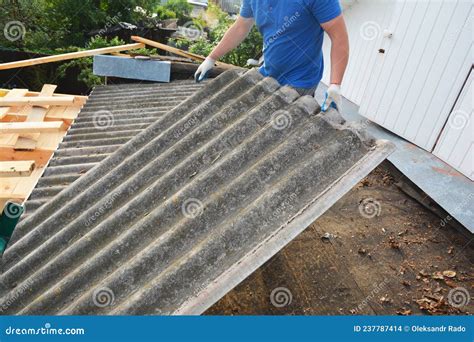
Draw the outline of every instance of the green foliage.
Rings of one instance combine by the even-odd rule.
[[[68,70],[72,69],[76,69],[80,70],[78,77],[78,80],[86,84],[90,88],[96,85],[103,84],[103,78],[93,74],[93,57],[83,58],[75,59],[65,63],[61,64],[57,71],[57,75],[60,79],[66,77]],[[108,40],[102,37],[94,37],[87,43],[85,49],[75,48],[69,48],[69,50],[74,50],[78,51],[102,48],[105,47],[122,45],[126,43],[120,39],[116,37],[110,40]]]
[[[14,42],[3,39],[3,35],[0,35],[0,45],[4,46],[20,48],[28,50],[35,50],[47,47],[53,49],[65,46],[84,46],[87,41],[87,32],[108,27],[122,21],[127,22],[135,22],[137,15],[136,8],[139,7],[151,13],[154,8],[159,4],[161,0],[50,0],[0,0],[0,28],[12,21],[20,21],[26,30],[24,38]]]
[[[157,20],[174,19],[178,19],[178,23],[181,24],[191,20],[190,16],[193,7],[185,0],[168,0],[166,3],[157,5],[151,10],[140,7],[135,8],[134,12],[135,14],[135,20],[151,27],[156,24]]]
[[[159,9],[158,8],[162,7],[164,11],[172,12],[175,14],[174,18],[178,18],[179,19],[179,23],[181,24],[189,20],[190,20],[190,15],[193,9],[192,5],[187,2],[187,0],[168,0],[167,3],[157,7],[157,11]],[[164,19],[169,19],[167,18],[161,18]]]
[[[2,32],[8,23],[19,21],[23,29],[18,40],[6,39],[5,34],[0,34],[0,47],[16,49],[46,54],[57,54],[124,44],[124,42],[116,38],[110,40],[100,37],[87,39],[87,33],[93,30],[105,29],[122,21],[149,26],[155,26],[158,20],[175,19],[182,25],[192,21],[195,27],[204,29],[208,34],[196,40],[180,39],[174,42],[177,46],[202,55],[208,55],[221,39],[229,27],[233,24],[233,20],[215,4],[211,2],[205,16],[198,18],[191,18],[192,6],[185,0],[170,0],[163,4],[158,0],[0,0],[0,28]],[[37,88],[46,79],[54,79],[59,82],[66,77],[68,73],[79,72],[79,80],[90,86],[103,83],[101,78],[92,74],[92,58],[82,58],[62,63],[56,71],[57,75],[46,75],[46,71],[41,68],[32,68],[27,81]],[[236,49],[223,58],[223,62],[244,66],[249,58],[255,58],[262,50],[262,39],[258,31],[254,28],[247,39]],[[144,55],[155,55],[157,50],[143,49],[134,52]]]
[[[214,19],[216,23],[209,31],[208,37],[201,37],[194,41],[185,38],[181,38],[174,41],[176,46],[183,49],[187,49],[191,52],[205,56],[208,56],[214,48],[221,40],[229,28],[234,22],[227,13],[223,12],[217,5],[210,4],[206,16]],[[253,27],[249,35],[244,42],[239,45],[239,46],[220,60],[223,62],[245,67],[248,59],[254,58],[260,54],[263,48],[263,40],[261,35],[257,29]],[[195,24],[199,27],[204,27],[197,25],[202,25],[202,21],[200,21]]]

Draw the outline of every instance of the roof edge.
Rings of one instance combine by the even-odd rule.
[[[313,199],[311,203],[304,208],[284,225],[280,227],[278,231],[252,250],[239,261],[200,292],[197,296],[182,304],[180,308],[173,313],[173,315],[200,315],[266,262],[310,225],[362,179],[381,163],[395,150],[395,146],[387,140],[378,140],[373,149],[331,185],[319,196]]]

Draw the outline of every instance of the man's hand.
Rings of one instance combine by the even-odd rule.
[[[341,104],[342,100],[341,93],[340,85],[335,84],[331,84],[326,93],[325,100],[321,108],[322,111],[325,112],[329,109],[332,104],[334,104],[335,105],[337,110],[341,111]]]
[[[207,73],[214,67],[216,61],[210,57],[207,57],[204,61],[199,67],[194,75],[195,81],[199,83],[207,77]]]
[[[211,70],[217,60],[235,48],[247,37],[255,22],[253,18],[246,18],[239,16],[235,22],[227,31],[218,45],[214,48],[212,52],[200,66],[195,74],[195,78],[196,82],[200,82],[205,78],[207,73]]]

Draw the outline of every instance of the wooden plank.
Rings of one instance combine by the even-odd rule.
[[[14,89],[9,92],[4,97],[0,98],[0,100],[9,99],[15,99],[23,97],[28,91],[27,89]],[[11,107],[9,106],[3,106],[5,107],[0,106],[0,119],[3,119],[8,113],[11,109]]]
[[[54,108],[62,108],[60,107],[55,107],[49,111],[47,112],[46,117],[48,119],[69,120],[74,120],[78,115],[82,107],[83,106],[67,106],[63,111],[57,110],[59,111],[55,111]]]
[[[65,96],[74,96],[74,103],[80,104],[84,104],[88,100],[88,96],[79,95],[67,94],[58,93],[54,93],[52,96],[58,97]],[[29,91],[24,95],[28,97],[32,97],[39,96],[41,92]],[[13,90],[10,89],[0,89],[0,97],[7,95],[7,94]]]
[[[36,167],[43,167],[48,161],[53,153],[53,151],[49,150],[43,150],[37,149],[33,151],[17,151],[10,147],[11,148],[4,147],[0,147],[0,153],[2,161],[16,161],[31,160],[35,161]]]
[[[24,150],[31,150],[35,149],[37,141],[39,137],[39,133],[31,133],[18,136],[17,140],[13,148]],[[28,106],[23,108],[26,109],[27,115],[25,122],[40,122],[44,121],[45,115],[48,110],[49,106],[43,107],[36,107]],[[39,97],[52,97],[57,87],[57,85],[45,84],[40,92]]]
[[[25,199],[25,196],[22,194],[8,193],[4,193],[0,192],[0,200],[7,200],[15,202],[20,203]]]
[[[65,128],[64,122],[60,121],[53,121],[51,122],[26,122],[0,123],[0,134],[23,133],[34,133],[53,132],[57,132]]]
[[[131,39],[137,42],[143,43],[150,46],[184,57],[199,61],[204,61],[206,57],[188,52],[157,42],[137,36],[132,36]],[[237,66],[217,61],[216,66],[226,69],[231,69],[238,68]]]
[[[28,105],[39,106],[46,105],[44,106],[53,105],[70,105],[74,104],[74,96],[55,97],[51,96],[38,96],[36,97],[32,97],[12,98],[12,99],[4,97],[5,98],[0,98],[0,106],[23,106]]]
[[[117,52],[144,48],[146,45],[138,43],[139,44],[130,44],[103,48],[76,52],[56,55],[25,60],[0,64],[0,70],[3,70],[17,68],[49,63],[62,61],[104,54],[108,54],[113,52]]]
[[[26,161],[0,161],[0,177],[23,177],[30,176],[32,172],[35,167],[35,160],[30,160]]]
[[[62,120],[71,123],[71,120],[75,119],[81,110],[82,106],[78,105],[79,106],[53,106],[47,110],[44,121],[57,121]],[[4,117],[3,122],[13,122],[11,121],[20,122],[25,121],[29,113],[21,112],[10,112]]]

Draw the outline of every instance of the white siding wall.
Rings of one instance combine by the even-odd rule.
[[[342,88],[344,96],[360,106],[360,113],[375,122],[427,150],[432,151],[449,115],[473,62],[472,47],[472,0],[360,0],[345,11],[351,42],[351,58]],[[329,42],[327,38],[324,47],[327,68],[323,80],[327,83],[330,67]],[[384,29],[394,33],[391,39],[382,37]],[[378,49],[384,49],[386,53],[379,53]]]
[[[431,151],[448,117],[472,64],[472,23],[468,21],[472,6],[471,1],[461,0],[459,1],[408,1],[398,5],[400,18],[398,26],[394,30],[394,36],[389,47],[380,73],[374,73],[373,86],[367,89],[361,104],[360,112],[377,123],[425,149]]]
[[[378,50],[383,47],[384,41],[382,33],[383,29],[389,26],[396,1],[397,0],[359,0],[349,5],[344,11],[345,18],[348,29],[351,51],[349,63],[342,87],[342,91],[345,97],[357,104],[360,105],[371,74],[376,66],[378,57]],[[328,84],[330,72],[330,39],[326,36],[324,41],[323,48],[325,64],[326,65],[323,76],[323,83]]]
[[[473,84],[474,74],[472,69],[470,75],[451,114],[434,151],[434,154],[467,176],[474,181],[474,145],[473,147],[474,131],[473,102],[474,98],[474,88]]]

